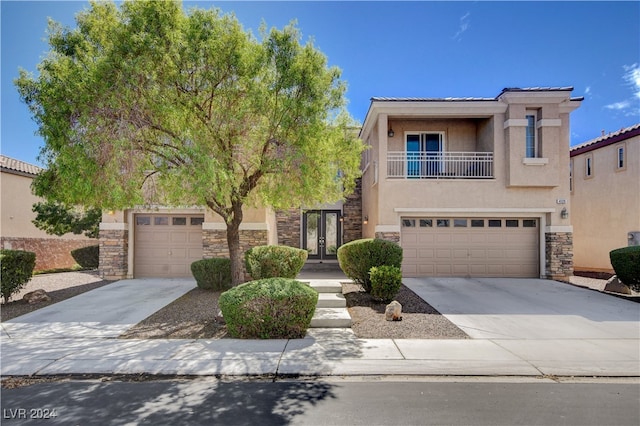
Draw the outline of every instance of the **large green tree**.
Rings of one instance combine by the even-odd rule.
[[[280,30],[262,27],[259,38],[244,30],[233,15],[222,15],[218,10],[191,9],[186,13],[179,1],[126,1],[119,7],[110,2],[94,2],[76,17],[77,28],[71,29],[49,22],[50,54],[39,64],[37,78],[22,69],[16,83],[21,96],[30,109],[46,144],[40,155],[48,169],[35,180],[36,193],[67,204],[97,205],[108,210],[148,204],[174,205],[204,205],[225,219],[234,285],[241,282],[242,256],[239,241],[239,227],[243,219],[243,207],[260,205],[278,208],[338,200],[354,187],[362,145],[353,131],[354,121],[346,112],[345,86],[338,68],[328,66],[326,57],[310,42],[302,43],[299,31],[292,24]]]
[[[99,234],[99,225],[102,215],[101,209],[97,208],[84,208],[69,206],[53,201],[45,201],[34,204],[32,209],[36,214],[36,218],[32,221],[37,228],[43,230],[49,234],[60,236],[70,233],[77,234],[83,234],[87,237],[92,238],[98,238]]]

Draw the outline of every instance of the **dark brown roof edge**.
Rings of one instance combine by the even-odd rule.
[[[629,127],[624,128],[617,132],[611,133],[592,140],[574,147],[570,149],[570,157],[572,157],[588,152],[607,146],[629,139],[636,136],[640,135],[640,123]]]

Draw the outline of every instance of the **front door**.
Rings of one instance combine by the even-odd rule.
[[[337,259],[337,250],[341,243],[341,227],[340,218],[341,212],[338,210],[307,210],[303,216],[303,248],[309,252],[308,259],[324,260]]]

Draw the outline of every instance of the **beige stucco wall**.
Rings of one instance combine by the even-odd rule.
[[[0,199],[1,219],[0,228],[2,237],[35,238],[81,240],[89,240],[82,235],[69,234],[59,237],[47,234],[46,232],[38,229],[32,222],[36,216],[32,209],[33,204],[44,201],[32,194],[31,189],[32,177],[3,172],[0,175]]]
[[[573,189],[571,196],[572,212],[574,228],[574,264],[576,270],[607,271],[612,270],[609,258],[609,251],[628,245],[627,233],[631,231],[640,231],[640,135],[626,140],[572,157],[573,167]],[[617,147],[625,145],[627,152],[626,158],[627,164],[624,169],[617,169]],[[585,158],[590,155],[593,159],[593,174],[590,178],[585,176]]]

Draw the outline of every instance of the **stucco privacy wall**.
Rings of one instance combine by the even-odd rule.
[[[640,232],[640,123],[628,128],[601,136],[571,148],[572,180],[571,203],[574,228],[574,261],[576,270],[613,272],[608,254],[613,249],[628,246],[628,232]],[[586,168],[587,158],[591,163],[591,176],[587,175]],[[622,166],[620,167],[619,149],[623,150]]]
[[[35,270],[43,270],[73,267],[76,263],[70,254],[72,250],[90,245],[98,245],[98,240],[90,239],[82,235],[68,234],[61,236],[50,235],[36,227],[32,222],[36,216],[32,209],[34,204],[43,200],[31,193],[31,184],[33,179],[41,169],[36,166],[4,156],[0,156],[0,199],[0,245],[3,249],[24,250],[34,252],[36,256]]]
[[[570,98],[571,88],[535,88],[531,89],[506,89],[495,98],[434,99],[430,98],[373,98],[360,137],[371,148],[363,158],[362,214],[368,221],[363,227],[363,236],[399,240],[401,233],[402,216],[513,218],[537,218],[540,225],[540,276],[564,276],[572,274],[571,255],[571,206],[569,198],[569,114],[580,105],[582,98]],[[444,138],[442,151],[489,152],[493,153],[493,175],[489,178],[439,178],[417,179],[387,176],[388,151],[406,151],[406,132],[440,132]],[[525,148],[526,116],[535,111],[537,145],[535,158],[527,158]],[[560,259],[550,259],[547,266],[547,256],[556,256]],[[561,214],[564,208],[570,215]]]

